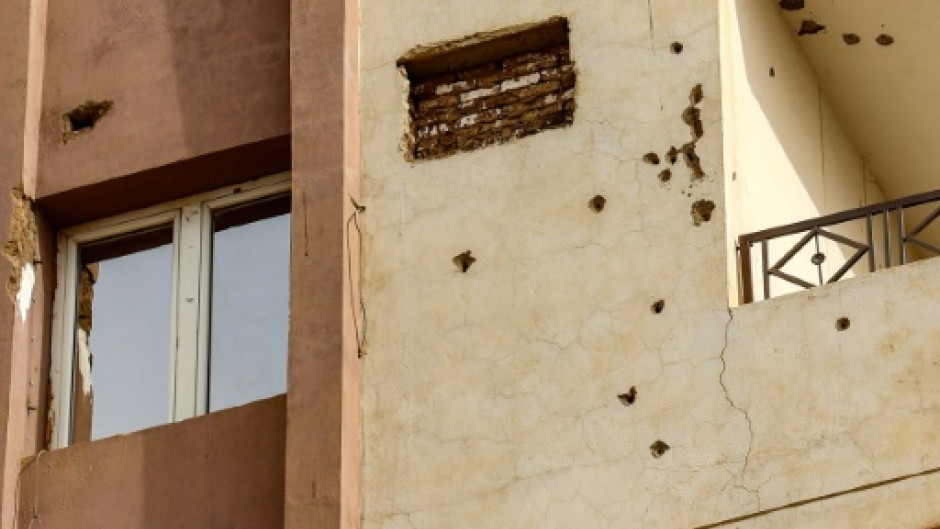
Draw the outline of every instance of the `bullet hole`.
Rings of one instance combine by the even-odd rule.
[[[621,394],[617,397],[624,406],[629,406],[635,403],[637,392],[635,387],[631,387],[627,393]]]
[[[659,300],[652,304],[651,308],[651,312],[655,314],[660,314],[664,311],[665,307],[665,300]]]
[[[880,34],[876,39],[876,43],[883,46],[888,46],[892,45],[895,41],[893,37],[887,34]]]
[[[805,0],[780,0],[779,5],[781,9],[788,11],[795,11],[803,9],[805,6]]]
[[[701,162],[699,157],[695,151],[696,143],[693,141],[682,146],[681,150],[687,166],[691,169],[694,179],[700,179],[706,176],[701,166]]]
[[[468,250],[454,257],[452,261],[462,273],[467,273],[469,269],[477,260],[476,258],[472,256],[471,251]]]
[[[701,110],[693,106],[691,106],[683,111],[682,118],[683,122],[689,126],[695,139],[700,139],[704,134],[704,128],[700,117],[701,115]]]
[[[606,203],[606,198],[598,194],[589,201],[589,205],[590,209],[596,213],[600,213],[604,210]]]
[[[672,146],[666,155],[668,162],[673,165],[677,163],[678,159],[679,151],[676,147]]]
[[[702,102],[704,98],[704,94],[702,85],[698,83],[690,92],[690,99],[691,105],[696,105]]]
[[[651,453],[654,458],[661,458],[671,447],[667,444],[661,440],[658,440],[650,446]]]
[[[716,207],[714,202],[707,200],[699,200],[694,203],[691,208],[691,215],[695,226],[700,226],[702,223],[709,222]]]
[[[845,317],[840,317],[836,322],[836,329],[841,332],[849,329],[851,324],[850,320]]]
[[[772,66],[769,70],[769,75],[771,78],[775,78],[776,74],[775,70]]]
[[[667,168],[659,173],[658,177],[659,179],[662,183],[666,183],[670,181],[672,176],[672,174],[671,170]]]
[[[826,26],[818,23],[812,20],[804,20],[801,25],[800,29],[798,31],[798,36],[813,35],[825,30]]]
[[[655,152],[651,152],[644,155],[643,160],[645,162],[652,165],[660,165],[660,158]]]
[[[674,42],[670,45],[670,49],[672,53],[676,54],[680,54],[683,52],[684,46],[681,42]]]
[[[848,45],[856,45],[861,42],[861,38],[857,34],[851,33],[846,33],[842,35],[842,37],[844,42]]]
[[[93,101],[89,100],[78,107],[65,114],[62,119],[63,129],[63,142],[66,142],[78,135],[90,131],[96,124],[103,117],[113,108],[113,101]]]

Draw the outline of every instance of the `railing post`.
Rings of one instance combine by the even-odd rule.
[[[890,209],[883,209],[883,225],[884,245],[885,263],[885,267],[888,268],[892,266],[890,245],[891,241],[890,234]]]
[[[741,297],[742,304],[747,304],[753,302],[753,282],[751,260],[751,243],[743,236],[739,238],[739,255],[741,270],[741,275],[742,293]]]
[[[763,288],[764,298],[765,300],[770,298],[770,286],[769,263],[769,244],[767,239],[761,240],[762,252],[762,268]]]
[[[898,242],[900,250],[899,252],[900,256],[900,261],[899,265],[907,264],[906,247],[905,220],[903,207],[897,207],[898,219],[898,223],[899,237]]]

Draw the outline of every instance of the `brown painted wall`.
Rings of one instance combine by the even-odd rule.
[[[0,157],[0,235],[6,240],[10,231],[12,205],[10,190],[21,185],[24,167],[24,145],[27,83],[29,58],[29,2],[0,1],[0,18],[3,22],[3,29],[0,33],[0,94]],[[0,472],[3,478],[0,482],[0,527],[11,528],[16,486],[16,473],[27,435],[27,373],[25,347],[14,350],[13,343],[22,344],[27,329],[15,319],[14,307],[6,293],[0,293]],[[6,280],[14,270],[6,259],[0,257],[0,279]]]
[[[42,454],[24,465],[19,486],[19,525],[35,529],[93,529],[110,528],[157,529],[180,528],[270,529],[283,527],[285,396],[278,397],[183,422]]]
[[[289,78],[289,2],[285,0],[202,0],[168,0],[157,2],[146,0],[84,0],[80,2],[50,2],[48,18],[48,35],[41,124],[38,198],[202,155],[289,134],[290,127]],[[88,100],[111,100],[114,108],[91,131],[62,144],[62,115]],[[196,172],[189,179],[212,178]]]
[[[293,215],[292,220],[290,365],[288,393],[287,469],[285,483],[286,529],[352,529],[359,526],[359,380],[355,312],[358,308],[358,272],[358,238],[353,220],[354,202],[359,200],[358,61],[358,2],[354,0],[291,0],[291,39]]]
[[[22,2],[0,0],[0,17],[22,27],[0,37],[17,54],[0,57],[2,71],[17,72],[0,90],[2,118],[18,128],[0,136],[0,154],[14,161],[0,176],[0,186],[11,189],[25,179],[40,212],[40,275],[28,321],[20,324],[9,301],[0,298],[0,420],[6,429],[0,443],[5,483],[2,529],[10,529],[13,517],[30,529],[123,527],[136,528],[353,528],[359,525],[359,366],[354,308],[358,287],[358,231],[350,220],[358,194],[358,3],[350,0],[161,0],[94,0],[53,3],[32,34],[35,63],[45,66],[41,104],[37,103],[38,162],[35,174],[22,162],[26,100],[28,21]],[[292,253],[289,394],[234,410],[51,452],[20,462],[35,451],[44,405],[40,402],[47,363],[54,257],[49,253],[54,229],[288,169],[293,171],[294,204]],[[113,108],[91,131],[63,142],[62,115],[88,100],[113,100]],[[7,195],[0,195],[0,228],[6,233],[11,207]]]

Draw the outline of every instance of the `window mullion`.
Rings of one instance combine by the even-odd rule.
[[[213,228],[213,221],[212,212],[208,205],[202,204],[200,230],[202,254],[199,272],[199,293],[201,301],[199,309],[197,336],[197,374],[195,399],[196,397],[196,412],[201,415],[208,412],[209,371],[210,367],[209,357],[210,341],[211,307],[212,236]]]
[[[51,364],[51,379],[54,385],[52,390],[54,396],[51,422],[54,429],[52,448],[61,448],[71,444],[73,379],[75,338],[75,324],[77,301],[76,291],[78,283],[78,246],[72,239],[64,239],[60,247],[60,255],[64,257],[60,262],[59,277],[63,278],[60,282],[58,294],[63,301],[57,308],[53,330],[53,341],[63,353],[52,355]]]
[[[181,211],[180,226],[180,238],[178,242],[179,266],[176,307],[177,313],[175,379],[175,395],[174,420],[178,421],[193,417],[200,413],[197,396],[199,383],[199,363],[198,352],[199,346],[200,292],[200,282],[202,259],[202,208],[198,203],[183,206]]]

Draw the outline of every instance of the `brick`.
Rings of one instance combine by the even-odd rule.
[[[557,46],[550,49],[517,55],[497,60],[464,71],[438,76],[411,87],[410,134],[405,141],[415,159],[434,159],[535,134],[543,130],[570,125],[573,121],[576,75],[567,46]]]

